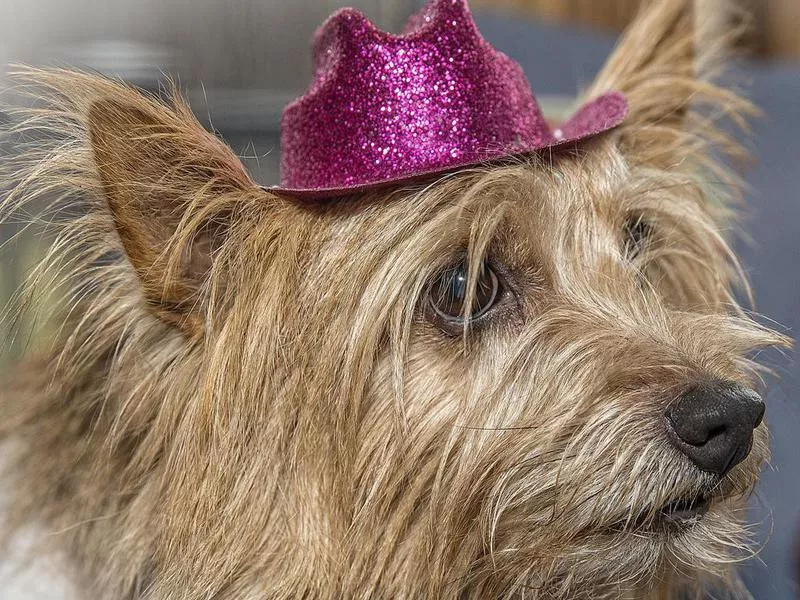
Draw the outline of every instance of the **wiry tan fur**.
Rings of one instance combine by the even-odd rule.
[[[16,368],[2,398],[1,436],[13,451],[6,476],[16,490],[8,511],[8,533],[34,521],[48,533],[41,549],[63,554],[87,598],[255,600],[265,598],[401,598],[666,599],[714,585],[739,590],[732,565],[748,555],[743,504],[768,453],[765,425],[757,429],[752,454],[720,482],[697,470],[667,442],[663,411],[688,386],[711,377],[758,385],[753,351],[786,341],[752,321],[733,299],[740,272],[725,239],[736,182],[716,161],[729,142],[715,125],[721,115],[743,119],[748,104],[693,72],[707,58],[693,53],[689,2],[660,0],[638,19],[589,93],[619,88],[630,97],[631,115],[622,127],[560,155],[471,169],[417,184],[329,202],[301,202],[260,189],[223,142],[204,131],[178,96],[164,102],[99,76],[54,70],[21,72],[37,103],[18,113],[10,132],[23,156],[5,167],[5,215],[38,206],[55,238],[22,301],[29,304],[43,288],[59,298],[59,332],[52,353]],[[484,325],[450,336],[425,317],[426,291],[438,272],[465,255],[474,276],[485,255],[503,269],[512,301]],[[677,497],[712,490],[715,501],[709,513],[683,532],[648,529],[661,505]],[[625,256],[624,222],[631,214],[645,216],[655,233],[637,257]]]

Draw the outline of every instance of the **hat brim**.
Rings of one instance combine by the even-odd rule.
[[[628,104],[624,95],[616,91],[612,91],[599,96],[584,104],[559,128],[555,130],[552,138],[538,145],[516,144],[514,150],[487,151],[479,158],[419,170],[390,178],[360,183],[349,186],[309,188],[287,188],[279,186],[263,187],[267,191],[303,199],[319,199],[340,197],[362,193],[389,186],[401,185],[436,175],[504,160],[518,158],[546,151],[554,151],[588,139],[613,129],[623,122],[628,113]]]

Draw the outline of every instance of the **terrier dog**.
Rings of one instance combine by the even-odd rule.
[[[739,148],[717,123],[722,115],[741,123],[752,110],[744,100],[708,80],[722,40],[700,35],[688,0],[659,0],[640,13],[587,93],[618,107],[604,124],[561,143],[577,125],[539,137],[539,151],[427,171],[416,164],[413,178],[363,160],[354,178],[348,151],[374,152],[369,143],[313,144],[321,159],[292,136],[283,149],[310,177],[275,189],[258,187],[228,147],[204,130],[178,95],[162,100],[96,75],[56,70],[25,70],[36,104],[20,111],[10,127],[20,154],[4,166],[5,215],[41,205],[56,235],[23,300],[30,304],[43,287],[62,300],[53,352],[29,359],[7,378],[0,434],[8,443],[6,535],[34,522],[48,533],[40,549],[60,555],[86,598],[255,600],[265,598],[401,598],[668,599],[720,588],[742,593],[732,565],[748,556],[744,503],[769,452],[754,351],[788,342],[754,321],[733,297],[744,277],[725,238],[740,187],[721,159]],[[377,33],[351,11],[332,20],[339,51],[347,27],[386,50],[424,38]],[[328,50],[317,62],[318,80],[337,64]],[[302,117],[305,140],[330,133]],[[491,53],[475,37],[454,52]],[[485,54],[508,77],[507,57]],[[485,84],[476,79],[471,87],[449,87],[462,95]],[[378,59],[362,45],[354,56]],[[483,116],[506,101],[498,94]],[[464,2],[439,0],[438,11]],[[324,120],[339,106],[314,113]]]

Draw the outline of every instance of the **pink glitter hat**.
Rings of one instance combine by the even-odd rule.
[[[314,79],[307,93],[287,106],[283,114],[281,142],[282,150],[281,185],[270,189],[301,197],[326,197],[339,196],[513,156],[523,155],[583,140],[617,126],[627,114],[627,99],[617,91],[603,94],[584,105],[558,129],[551,130],[519,65],[481,38],[465,0],[433,0],[419,13],[413,16],[399,37],[379,30],[361,12],[345,8],[331,16],[316,34],[314,44]]]

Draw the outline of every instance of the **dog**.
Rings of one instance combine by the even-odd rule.
[[[3,161],[4,215],[37,209],[53,242],[19,298],[24,309],[48,292],[57,298],[52,351],[27,357],[5,378],[0,435],[6,443],[11,496],[5,519],[6,540],[31,523],[46,531],[35,551],[59,556],[86,598],[190,600],[403,598],[670,599],[720,590],[745,595],[734,564],[750,556],[744,505],[769,454],[757,350],[789,344],[783,336],[757,323],[735,298],[748,285],[724,234],[733,224],[741,186],[728,165],[741,151],[720,117],[742,124],[754,111],[746,101],[711,80],[728,34],[709,39],[687,0],[659,0],[648,5],[630,27],[585,96],[610,99],[613,115],[564,144],[566,125],[530,152],[506,152],[504,159],[388,172],[364,160],[354,176],[348,153],[375,150],[341,138],[316,142],[331,131],[301,118],[284,151],[305,179],[274,188],[259,187],[221,139],[203,129],[178,93],[158,98],[96,74],[27,68],[16,75],[35,102],[17,112],[7,131],[19,152]],[[383,37],[351,10],[333,18],[319,39],[342,53],[346,38],[413,43],[422,36]],[[464,20],[465,44],[518,83],[505,57],[492,53]],[[316,63],[318,80],[338,65],[329,48]],[[435,10],[466,10],[462,0],[437,0]]]

